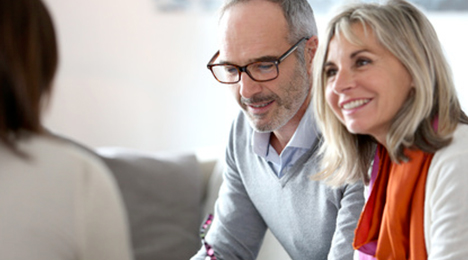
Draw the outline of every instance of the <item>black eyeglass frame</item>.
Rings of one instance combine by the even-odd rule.
[[[224,84],[233,84],[238,83],[241,79],[241,73],[244,72],[253,80],[257,82],[264,82],[271,81],[275,79],[279,76],[279,70],[278,65],[284,60],[300,46],[298,45],[305,40],[309,40],[311,37],[303,37],[295,44],[276,60],[272,61],[276,68],[276,76],[273,78],[265,80],[258,80],[253,77],[247,69],[247,67],[251,65],[259,62],[260,61],[253,62],[248,64],[244,66],[239,66],[234,64],[228,63],[223,63],[211,64],[219,57],[219,50],[217,51],[207,64],[207,68],[210,70],[217,81]],[[213,70],[213,67],[220,66],[224,66],[229,65],[235,67],[238,72],[238,80],[234,82],[227,82],[219,80]]]

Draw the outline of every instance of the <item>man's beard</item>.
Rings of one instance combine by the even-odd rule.
[[[302,64],[297,64],[294,73],[291,77],[292,80],[280,87],[280,90],[283,90],[283,97],[278,96],[277,94],[273,93],[267,95],[261,94],[256,95],[248,99],[241,97],[240,102],[244,112],[249,118],[251,126],[258,132],[271,132],[281,128],[289,122],[296,114],[308,96],[311,88],[311,82],[305,66]],[[261,115],[257,116],[249,113],[246,108],[247,104],[264,103],[270,102],[275,100],[276,104],[276,108],[272,111],[269,111],[267,115]],[[256,122],[256,121],[260,120],[265,116],[269,116],[271,117],[269,121],[264,123]]]

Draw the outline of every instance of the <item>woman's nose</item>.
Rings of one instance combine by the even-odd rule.
[[[339,94],[351,89],[355,86],[354,76],[353,73],[349,70],[345,69],[341,69],[335,73],[334,79],[331,83],[331,87],[334,93]]]

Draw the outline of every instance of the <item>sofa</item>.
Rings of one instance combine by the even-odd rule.
[[[128,214],[132,243],[136,260],[187,260],[198,251],[201,245],[199,234],[200,224],[208,213],[212,213],[222,179],[223,163],[222,156],[207,157],[195,152],[191,153],[154,153],[119,147],[101,147],[93,150],[107,165],[113,174],[120,188]],[[272,234],[268,231],[257,259],[262,260],[285,260],[290,259]]]

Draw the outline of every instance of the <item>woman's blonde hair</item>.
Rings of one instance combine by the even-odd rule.
[[[414,6],[404,0],[391,0],[384,4],[360,4],[349,6],[331,20],[326,31],[324,42],[320,47],[314,61],[314,80],[313,95],[316,117],[323,135],[323,144],[320,151],[322,171],[314,178],[325,179],[333,186],[360,180],[368,182],[368,170],[373,158],[376,141],[370,136],[349,133],[346,128],[333,113],[325,98],[326,77],[324,73],[324,65],[328,52],[328,45],[333,37],[344,37],[351,42],[359,45],[360,41],[353,32],[352,25],[359,23],[364,27],[367,35],[373,35],[381,45],[390,51],[406,68],[413,79],[414,87],[409,96],[392,121],[386,140],[386,147],[393,161],[400,163],[407,160],[403,152],[403,148],[414,148],[433,153],[451,143],[451,137],[459,122],[468,123],[468,119],[461,109],[454,86],[450,68],[444,56],[439,40],[433,27],[425,15]],[[438,120],[438,127],[436,132],[432,125],[436,116]]]

